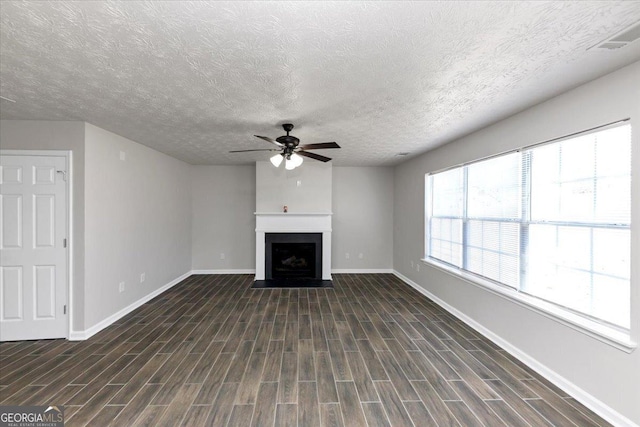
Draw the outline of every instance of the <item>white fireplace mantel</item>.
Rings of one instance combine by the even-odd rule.
[[[255,212],[256,218],[256,273],[255,280],[265,280],[265,233],[322,233],[322,280],[331,280],[331,217],[332,213],[324,212],[285,213],[281,212]]]

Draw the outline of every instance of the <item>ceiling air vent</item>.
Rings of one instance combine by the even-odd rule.
[[[594,48],[603,49],[613,50],[621,48],[627,45],[629,43],[623,42],[604,42],[600,44],[594,47]]]
[[[618,49],[624,47],[633,42],[640,39],[640,22],[634,24],[630,27],[626,29],[612,37],[597,44],[587,50],[600,49],[613,50]]]

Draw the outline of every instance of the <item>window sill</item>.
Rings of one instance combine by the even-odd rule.
[[[581,316],[555,305],[502,286],[447,265],[430,259],[422,259],[421,261],[426,264],[499,296],[538,313],[548,318],[625,352],[632,353],[638,345],[632,340],[629,332],[621,331],[615,328]]]

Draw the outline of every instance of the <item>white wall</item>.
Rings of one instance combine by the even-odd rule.
[[[73,331],[84,331],[190,270],[253,270],[255,266],[255,235],[256,185],[268,187],[273,197],[264,197],[262,211],[280,211],[285,201],[293,212],[333,212],[332,264],[335,269],[348,270],[391,269],[392,263],[393,172],[389,167],[337,167],[306,161],[301,168],[285,173],[281,167],[275,178],[273,165],[263,161],[265,179],[257,180],[256,166],[191,166],[112,133],[82,122],[3,121],[0,127],[0,141],[3,149],[71,149],[74,156],[74,248]],[[119,294],[118,283],[125,281],[125,292]],[[147,274],[143,285],[138,282],[142,272]],[[120,161],[120,150],[126,153],[126,161]],[[350,260],[343,257],[346,252],[350,253]]]
[[[327,180],[325,169],[311,171],[311,177],[315,177],[314,172],[321,175],[321,180],[310,179],[308,175],[300,173],[309,165],[305,162],[295,178],[302,179],[302,186],[311,196],[320,192],[326,195],[332,195],[332,202],[306,209],[320,209],[327,213],[333,205],[332,264],[333,269],[353,270],[392,269],[393,169],[384,167],[333,167],[333,179]],[[261,185],[256,176],[260,169],[253,166],[191,166],[192,201],[192,223],[193,259],[192,266],[194,270],[255,270],[255,236],[256,186]],[[277,211],[282,201],[269,205],[264,200],[264,211]],[[297,192],[296,180],[290,177],[279,182],[282,186],[292,185]],[[275,169],[269,162],[261,162],[265,168]],[[276,186],[270,181],[269,186],[274,192],[279,193]],[[343,257],[346,252],[350,252],[350,260]],[[225,260],[220,259],[220,253],[225,253]],[[301,206],[294,201],[292,208]],[[363,253],[363,259],[358,258],[358,253]],[[314,182],[315,189],[308,188]],[[327,189],[327,183],[333,184]]]
[[[191,166],[192,207],[192,240],[193,248],[192,269],[197,270],[255,270],[255,215],[256,191],[255,165],[248,166]],[[225,259],[220,259],[223,253]]]
[[[283,165],[276,169],[270,162],[256,162],[256,212],[282,212],[284,205],[288,206],[288,211],[292,213],[321,213],[331,212],[332,170],[332,164],[306,159],[302,166],[288,172]]]
[[[332,270],[368,270],[393,269],[393,169],[388,167],[333,167],[333,176],[332,259]],[[348,252],[349,258],[345,258]],[[363,257],[359,258],[360,253]]]
[[[84,323],[84,220],[84,122],[49,121],[13,120],[1,120],[0,125],[0,148],[5,149],[38,150],[71,150],[73,158],[73,225],[73,239],[71,243],[73,252],[73,271],[69,273],[73,283],[72,296],[72,330],[84,330]]]
[[[629,354],[525,308],[470,284],[429,265],[420,264],[420,273],[410,266],[424,256],[424,174],[428,172],[580,131],[625,118],[631,118],[633,130],[633,175],[640,177],[640,67],[640,61],[580,87],[396,167],[395,174],[394,249],[394,268],[428,291],[471,318],[529,356],[635,423],[640,423],[640,349]],[[632,339],[637,343],[640,339],[640,226],[640,196],[632,200],[632,317],[631,321]],[[636,196],[640,193],[640,180],[634,178],[631,192]]]
[[[191,267],[191,208],[190,165],[90,124],[85,125],[85,279],[86,283],[85,310],[85,329],[88,329],[189,271]],[[125,281],[125,292],[119,293],[119,283]],[[141,273],[146,273],[146,282],[140,283]],[[125,152],[126,160],[120,160],[120,152]]]

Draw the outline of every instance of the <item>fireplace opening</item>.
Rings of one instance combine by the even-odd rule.
[[[265,238],[265,276],[266,280],[273,279],[291,278],[300,279],[322,279],[322,233],[266,233]]]
[[[311,278],[315,277],[315,245],[310,243],[274,243],[272,247],[272,274],[274,278],[290,277],[301,278],[307,277]]]

